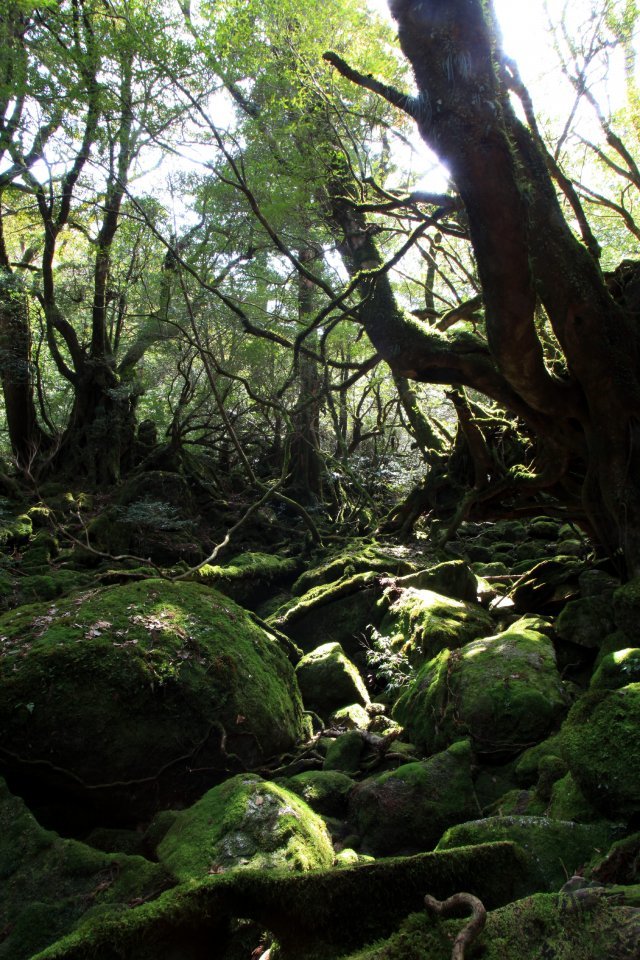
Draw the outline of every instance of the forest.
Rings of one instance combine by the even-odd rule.
[[[0,0],[0,960],[637,960],[640,948],[640,193],[640,9],[635,0],[388,0]]]

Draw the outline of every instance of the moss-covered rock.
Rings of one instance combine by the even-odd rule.
[[[614,690],[590,692],[581,697],[572,708],[562,728],[562,749],[572,775],[588,801],[606,816],[627,820],[640,812],[640,738],[638,734],[640,727],[640,683],[633,683]]]
[[[607,635],[614,630],[613,609],[611,599],[605,595],[596,595],[573,600],[568,602],[556,619],[555,628],[558,636],[562,639],[587,648],[596,648],[600,646]]]
[[[251,918],[274,934],[282,960],[308,960],[338,956],[395,931],[403,918],[422,907],[425,889],[442,899],[462,889],[481,896],[488,909],[513,901],[524,884],[524,855],[514,844],[500,843],[366,863],[348,868],[313,871],[302,874],[273,871],[236,870],[199,881],[189,881],[165,893],[152,903],[145,903],[114,919],[97,917],[32,960],[113,960],[117,957],[135,960],[210,960],[213,946],[214,956],[224,956],[230,917]]]
[[[284,583],[290,582],[300,569],[300,559],[256,552],[246,552],[232,558],[222,565],[204,565],[193,576],[194,581],[216,588],[244,606],[254,609],[272,592]]]
[[[640,647],[618,650],[608,654],[602,658],[592,678],[590,686],[592,690],[605,690],[617,689],[631,683],[640,682]]]
[[[396,589],[407,589],[411,587],[420,590],[429,590],[441,595],[463,601],[474,603],[477,598],[478,589],[477,578],[469,566],[462,559],[444,562],[401,578],[396,581]]]
[[[348,796],[354,786],[353,780],[348,776],[338,771],[305,771],[295,775],[284,782],[284,786],[298,795],[317,813],[324,816],[341,817],[346,815]]]
[[[357,703],[364,705],[369,704],[369,696],[363,681],[357,669],[347,657],[340,644],[335,642],[324,644],[302,657],[296,668],[296,675],[302,697],[306,708],[326,717],[335,709]]]
[[[277,610],[269,619],[273,626],[287,635],[306,652],[328,642],[340,642],[351,657],[362,651],[362,640],[372,624],[378,624],[385,611],[377,606],[382,593],[378,574],[367,571],[343,578],[336,582],[311,588],[308,592]]]
[[[601,814],[589,803],[571,775],[568,773],[556,781],[551,788],[550,801],[546,812],[549,817],[560,820],[586,823],[595,822],[601,819]]]
[[[27,771],[40,796],[74,799],[120,823],[150,815],[158,807],[198,796],[218,775],[235,766],[257,763],[290,747],[303,731],[302,706],[292,666],[276,641],[228,598],[198,584],[150,581],[89,591],[50,605],[28,605],[0,618],[0,736],[3,747],[1,758],[16,776]]]
[[[301,597],[313,588],[334,583],[344,578],[350,578],[355,574],[373,571],[401,576],[415,572],[417,567],[408,548],[401,546],[384,546],[375,542],[357,540],[338,553],[333,554],[300,575],[291,588],[294,595]]]
[[[525,957],[540,960],[635,960],[640,939],[640,891],[636,888],[587,888],[572,893],[539,893],[488,913],[485,929],[465,953],[469,960],[521,960]],[[350,955],[344,960],[450,960],[452,942],[467,923],[467,919],[442,921],[424,912],[411,915],[388,941]]]
[[[510,840],[520,845],[528,856],[532,881],[539,890],[558,890],[571,874],[576,872],[591,860],[596,852],[606,850],[615,838],[614,828],[610,823],[581,824],[534,816],[505,816],[486,818],[453,826],[446,831],[437,845],[436,850],[441,851],[464,846],[506,840]]]
[[[613,883],[620,884],[640,884],[640,833],[635,833],[614,843],[603,857],[590,864],[587,874],[592,880],[607,884]]]
[[[73,840],[64,840],[39,825],[21,800],[9,792],[4,781],[0,780],[0,941],[0,959],[5,960],[26,960],[74,928],[82,918],[91,913],[118,915],[136,902],[157,895],[172,882],[163,868],[136,856],[106,854]]]
[[[371,719],[365,708],[361,704],[355,703],[338,709],[332,712],[328,720],[332,726],[348,729],[356,729],[365,730],[370,726]]]
[[[536,619],[523,618],[498,635],[475,641],[456,651],[445,650],[425,665],[396,704],[393,715],[405,728],[409,739],[430,752],[442,748],[464,736],[470,736],[476,753],[496,757],[514,756],[524,748],[543,739],[561,718],[567,706],[567,695],[557,672],[553,645],[538,628]]]
[[[412,587],[402,589],[398,596],[394,585],[393,590],[394,599],[379,628],[379,637],[388,644],[391,653],[399,649],[414,663],[423,663],[425,659],[431,659],[445,648],[452,649],[463,646],[472,640],[492,632],[496,625],[490,615],[478,605],[456,600],[428,589]]]
[[[471,754],[469,742],[462,741],[426,761],[405,764],[394,770],[364,781],[356,786],[350,795],[350,818],[361,839],[362,850],[375,855],[388,855],[392,853],[412,853],[432,849],[444,830],[453,824],[468,819],[478,811],[471,779]]]
[[[348,775],[354,775],[358,773],[365,746],[364,742],[358,730],[350,730],[329,742],[323,766],[324,771],[338,771]]]
[[[546,757],[562,758],[561,739],[557,733],[538,744],[525,750],[517,760],[514,769],[514,773],[517,781],[520,785],[527,786],[534,784],[538,780],[540,767]]]
[[[182,881],[204,877],[238,868],[305,871],[332,865],[334,856],[330,837],[322,820],[295,794],[277,784],[265,781],[256,775],[241,774],[212,789],[190,808],[180,813],[158,846],[159,860],[173,876]]]
[[[549,606],[576,597],[578,590],[578,577],[584,568],[584,564],[574,556],[559,555],[552,559],[547,559],[535,564],[516,586],[513,593],[513,597],[517,610],[524,612],[544,612]]]

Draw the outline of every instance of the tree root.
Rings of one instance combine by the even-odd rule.
[[[440,916],[446,917],[457,912],[461,907],[471,910],[472,914],[471,918],[456,937],[453,946],[451,960],[464,960],[466,948],[476,939],[485,926],[487,912],[482,902],[477,897],[463,892],[454,894],[444,901],[440,901],[427,894],[424,899],[425,907]]]

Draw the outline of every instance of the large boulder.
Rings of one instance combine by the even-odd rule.
[[[411,586],[402,589],[392,588],[391,595],[396,595],[379,628],[377,643],[385,643],[391,651],[402,651],[412,663],[419,664],[434,657],[444,648],[454,649],[463,646],[476,638],[484,636],[496,628],[490,615],[477,604],[451,598],[431,589]],[[418,582],[415,576],[404,579]]]
[[[558,636],[562,639],[587,648],[597,648],[601,646],[604,640],[614,629],[613,608],[610,596],[604,595],[596,595],[579,598],[568,602],[556,619],[555,628]]]
[[[157,807],[190,802],[230,769],[256,764],[291,747],[303,730],[303,711],[293,669],[277,641],[225,596],[196,584],[152,580],[90,591],[55,604],[26,606],[0,618],[0,743],[0,760],[14,778],[27,778],[37,798],[69,804],[75,799],[111,824],[128,823],[149,817]]]
[[[545,738],[562,716],[567,706],[567,696],[557,671],[553,644],[538,628],[542,624],[535,618],[522,618],[502,633],[469,643],[460,650],[444,650],[422,668],[396,704],[393,715],[405,728],[409,739],[429,752],[444,748],[462,737],[470,736],[476,753],[497,759],[512,756]]]
[[[596,690],[581,697],[571,710],[561,732],[561,747],[573,778],[587,799],[606,816],[626,820],[638,815],[640,811],[640,779],[637,774],[640,769],[640,681],[612,690]]]
[[[323,717],[328,717],[331,712],[339,708],[358,703],[364,705],[369,704],[369,696],[363,681],[355,665],[349,660],[340,644],[334,642],[324,644],[302,657],[296,668],[296,674],[301,694],[306,708],[315,711]]]
[[[283,787],[251,774],[240,774],[207,792],[198,802],[178,815],[157,849],[159,860],[173,876],[182,881],[200,878],[238,868],[304,870],[332,866],[334,855],[331,840],[323,821],[300,798]]]
[[[392,771],[364,781],[354,788],[350,796],[350,819],[360,837],[362,850],[375,855],[387,855],[431,850],[447,827],[472,817],[477,810],[471,777],[471,753],[468,741],[461,741],[445,751],[425,761],[405,764]]]
[[[89,912],[116,916],[137,903],[156,896],[173,882],[162,867],[137,856],[105,854],[74,840],[64,839],[39,825],[20,798],[12,795],[0,778],[0,960],[28,960],[55,940],[74,929]]]

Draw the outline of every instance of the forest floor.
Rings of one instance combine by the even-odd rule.
[[[216,561],[199,567],[213,540],[184,505],[187,494],[178,475],[140,483],[127,502],[56,488],[37,503],[1,502],[0,522],[0,857],[0,960],[147,960],[322,958],[515,960],[522,957],[635,960],[640,939],[640,582],[622,582],[612,562],[598,560],[579,529],[547,517],[463,525],[444,547],[422,532],[406,543],[366,534],[310,547],[303,522],[264,509]]]

